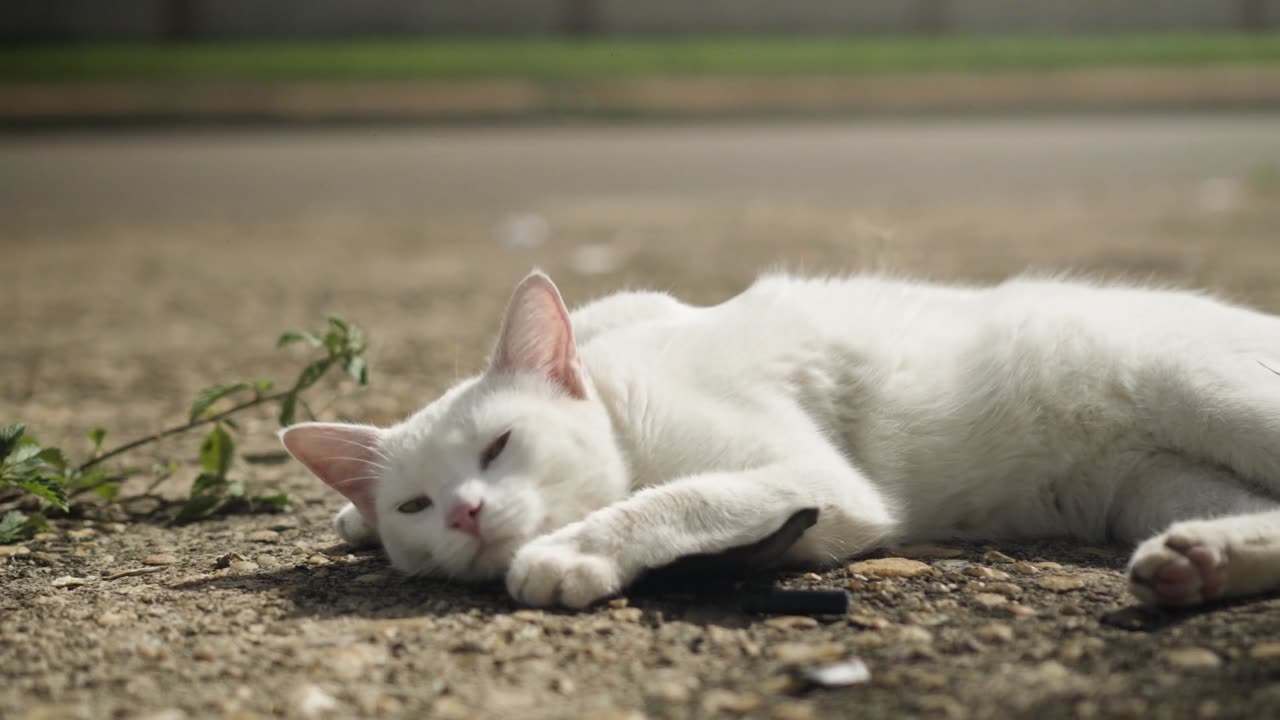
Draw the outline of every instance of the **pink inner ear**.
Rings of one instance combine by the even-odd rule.
[[[586,385],[577,354],[568,312],[556,287],[547,276],[536,272],[529,276],[517,287],[509,304],[493,359],[492,368],[499,371],[539,373],[561,386],[573,396],[581,399],[586,397]]]
[[[375,494],[378,477],[382,470],[379,458],[380,431],[374,427],[333,423],[303,423],[282,430],[280,437],[287,450],[321,480],[346,497],[356,506],[369,524],[374,527],[376,521]]]

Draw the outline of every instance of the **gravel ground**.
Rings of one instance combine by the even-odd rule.
[[[1280,713],[1280,598],[1266,598],[1187,614],[1132,608],[1121,573],[1127,549],[1058,542],[904,548],[880,555],[904,560],[746,579],[746,584],[849,589],[849,616],[761,617],[737,609],[742,585],[649,589],[582,613],[532,611],[514,606],[499,589],[398,578],[377,553],[354,553],[337,542],[327,522],[339,503],[294,465],[239,464],[242,478],[288,491],[299,503],[285,514],[229,517],[175,528],[105,510],[55,522],[52,533],[0,551],[0,704],[1,718],[371,717],[508,718],[854,717],[1267,717]],[[415,409],[481,361],[510,286],[534,263],[550,271],[572,303],[624,286],[658,286],[695,301],[714,301],[743,288],[760,268],[781,267],[819,272],[882,268],[945,279],[990,281],[1027,268],[1070,269],[1199,285],[1280,313],[1280,187],[1242,167],[1237,177],[1123,186],[1007,187],[911,198],[767,201],[704,195],[547,200],[522,208],[536,216],[504,217],[502,208],[420,212],[300,211],[218,220],[137,214],[108,218],[1,217],[0,418],[25,420],[44,441],[83,450],[85,429],[103,424],[120,440],[179,420],[190,397],[207,382],[286,375],[299,359],[271,348],[276,332],[340,313],[365,325],[372,337],[372,386],[360,392],[342,384],[320,390],[322,416],[389,422]],[[871,678],[847,687],[815,687],[804,671],[849,657],[863,660]],[[275,450],[271,417],[247,418],[237,436],[245,453]],[[156,447],[155,457],[190,458],[194,439]],[[164,491],[177,496],[194,470],[185,469]]]

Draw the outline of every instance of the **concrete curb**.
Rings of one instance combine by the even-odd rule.
[[[659,78],[543,83],[523,80],[336,83],[317,82],[161,84],[154,83],[82,84],[0,84],[0,122],[17,123],[119,121],[256,119],[268,121],[510,119],[544,116],[676,116],[707,117],[743,114],[909,113],[1058,109],[1142,109],[1163,107],[1280,106],[1280,68],[1217,67],[1205,68],[1118,69],[1048,72],[936,73],[892,76],[771,78]]]

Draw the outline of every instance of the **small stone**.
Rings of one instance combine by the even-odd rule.
[[[986,584],[985,588],[987,591],[1012,597],[1020,595],[1023,591],[1021,587],[1015,584],[1006,582],[993,582]]]
[[[673,704],[686,702],[691,694],[690,689],[687,685],[670,680],[661,680],[648,684],[645,689],[647,694],[656,699]]]
[[[142,560],[143,565],[157,566],[170,565],[178,562],[178,558],[171,554],[163,553],[146,556]]]
[[[771,647],[771,655],[783,665],[792,666],[830,662],[842,659],[846,656],[847,650],[842,644],[833,642],[824,642],[820,643],[782,643]]]
[[[1064,567],[1059,563],[1050,561],[1041,561],[1032,564],[1037,568],[1043,570],[1059,570]]]
[[[1250,649],[1250,657],[1261,660],[1275,660],[1280,659],[1280,642],[1269,642],[1257,644]]]
[[[35,551],[37,552],[31,552],[29,557],[33,560],[45,565],[52,565],[57,564],[60,560],[59,556],[53,553]]]
[[[610,615],[615,619],[624,622],[639,622],[643,617],[643,612],[640,608],[626,607],[610,610]]]
[[[273,543],[278,542],[280,538],[280,534],[273,530],[261,530],[250,533],[247,537],[249,541],[267,543]]]
[[[240,560],[230,563],[229,569],[235,572],[239,572],[243,573],[257,571],[259,567],[257,563],[247,560]]]
[[[1011,642],[1015,636],[1013,629],[1008,625],[1000,623],[993,623],[983,626],[974,631],[975,636],[983,641],[1001,644]]]
[[[1010,603],[1003,608],[1011,615],[1021,618],[1028,618],[1037,616],[1038,612],[1034,609],[1025,605],[1018,603]]]
[[[96,619],[97,624],[104,627],[114,626],[122,623],[127,620],[127,616],[121,613],[107,612],[99,615]]]
[[[813,703],[808,701],[786,701],[774,705],[771,710],[771,717],[777,720],[811,720],[817,716],[817,712]]]
[[[513,618],[525,621],[538,622],[544,621],[547,617],[545,612],[539,610],[527,609],[522,609],[512,612],[510,616]]]
[[[863,613],[857,613],[848,615],[848,620],[852,625],[868,629],[881,629],[890,625],[889,621],[882,617]]]
[[[626,597],[618,597],[612,599],[607,602],[607,606],[613,609],[616,609],[628,607],[629,603],[629,599]]]
[[[338,708],[338,703],[334,698],[318,686],[311,684],[306,684],[296,688],[289,694],[291,705],[302,715],[306,717],[316,717],[332,711]]]
[[[1016,562],[1015,559],[996,550],[987,551],[983,556],[983,561],[998,564],[1010,564]]]
[[[258,565],[263,568],[271,568],[279,566],[279,561],[274,556],[264,553],[256,555],[255,560]]]
[[[943,716],[955,720],[959,720],[967,716],[967,712],[962,704],[954,698],[941,695],[928,695],[918,701],[919,708],[924,712]]]
[[[1009,599],[1005,596],[1000,594],[983,592],[973,595],[973,601],[985,607],[992,608],[1003,606],[1009,603]]]
[[[29,547],[21,545],[0,545],[0,557],[13,557],[29,555],[32,552]]]
[[[51,586],[59,588],[70,587],[76,587],[86,585],[90,583],[89,579],[70,576],[62,576],[50,582]]]
[[[1009,565],[1009,569],[1016,573],[1024,575],[1034,575],[1039,573],[1042,570],[1032,563],[1022,561],[1018,561]]]
[[[829,663],[805,668],[801,671],[801,675],[812,684],[824,687],[841,687],[864,683],[871,679],[871,672],[862,660],[855,658],[841,662]]]
[[[353,579],[353,582],[357,584],[364,584],[368,585],[375,584],[379,584],[385,581],[386,577],[383,573],[366,573],[358,576]]]
[[[779,616],[766,619],[764,623],[766,626],[777,629],[786,630],[809,629],[817,627],[819,624],[815,618],[807,616]]]
[[[436,718],[443,720],[461,720],[475,716],[472,710],[456,697],[450,696],[445,696],[437,699],[432,705],[427,717]]]
[[[811,572],[807,572],[800,576],[801,579],[810,582],[820,582],[823,580],[822,576],[817,573]]]
[[[900,558],[894,558],[872,559],[853,563],[847,566],[847,572],[851,574],[860,574],[869,577],[891,578],[898,577],[908,578],[934,573],[933,568],[927,564],[916,560]]]
[[[1000,570],[979,565],[975,565],[965,568],[960,572],[965,575],[986,580],[1006,580],[1010,579],[1009,574]]]
[[[959,572],[968,567],[974,565],[970,561],[962,559],[942,559],[934,562],[933,565],[937,569],[948,572]]]
[[[750,693],[739,693],[721,689],[713,689],[704,694],[701,703],[703,711],[709,715],[722,712],[740,715],[748,714],[760,706],[760,697]]]
[[[1210,669],[1218,667],[1222,664],[1222,660],[1217,654],[1210,650],[1198,647],[1186,647],[1165,651],[1162,658],[1170,665],[1176,668],[1186,670]]]
[[[933,634],[927,630],[923,628],[915,626],[902,626],[898,631],[898,636],[899,640],[905,643],[912,643],[924,645],[931,644],[934,638]]]
[[[66,533],[68,537],[75,540],[87,540],[97,535],[97,531],[92,528],[81,528],[83,529],[73,530]]]
[[[941,545],[927,544],[913,544],[897,548],[896,552],[902,557],[912,559],[946,559],[959,557],[965,553],[963,549]]]
[[[1060,593],[1074,591],[1084,587],[1085,583],[1081,578],[1068,575],[1050,575],[1037,579],[1037,584],[1041,587],[1045,589]]]
[[[565,676],[557,676],[551,680],[550,687],[553,691],[563,695],[570,695],[574,693],[577,688],[571,679]]]

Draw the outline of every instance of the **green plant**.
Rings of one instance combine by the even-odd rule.
[[[341,369],[361,386],[368,383],[364,336],[360,329],[337,317],[330,317],[323,333],[293,331],[282,334],[277,341],[278,348],[300,343],[324,354],[305,365],[289,388],[275,391],[273,381],[261,380],[212,385],[197,393],[185,422],[104,451],[103,444],[108,433],[101,427],[88,432],[93,449],[88,459],[73,464],[61,447],[42,447],[21,422],[0,428],[0,499],[7,505],[32,497],[41,507],[66,512],[78,498],[92,493],[107,501],[127,503],[142,499],[156,499],[153,491],[179,469],[176,463],[151,468],[152,481],[143,492],[120,498],[121,483],[141,473],[142,469],[119,466],[110,469],[107,462],[137,448],[202,427],[211,426],[199,445],[200,471],[193,481],[187,498],[178,508],[173,520],[183,523],[229,512],[283,509],[290,501],[284,493],[262,494],[229,474],[236,453],[232,431],[238,428],[232,416],[262,405],[277,405],[280,426],[292,425],[300,408],[311,418],[314,414],[302,395],[333,369]],[[13,507],[0,515],[0,543],[21,540],[48,527],[44,512],[25,512]]]

